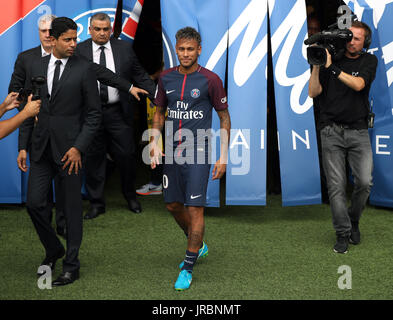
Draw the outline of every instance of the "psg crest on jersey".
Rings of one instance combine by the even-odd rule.
[[[198,98],[200,95],[200,90],[196,88],[191,91],[191,96],[194,98]]]

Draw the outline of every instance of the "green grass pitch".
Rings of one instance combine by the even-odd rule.
[[[246,206],[223,206],[219,208],[207,208],[205,212],[206,222],[205,240],[209,247],[209,256],[199,261],[194,269],[192,288],[183,292],[176,292],[173,287],[179,272],[178,266],[185,254],[186,238],[166,209],[161,196],[140,197],[144,212],[138,215],[128,211],[115,174],[110,180],[106,189],[107,201],[107,212],[96,219],[84,221],[84,234],[79,258],[81,262],[80,279],[69,286],[44,290],[38,289],[36,271],[44,256],[44,252],[24,206],[0,205],[0,300],[17,299],[29,300],[44,299],[54,300],[105,299],[148,300],[263,300],[290,300],[294,299],[321,300],[392,299],[393,285],[392,251],[393,235],[393,210],[368,206],[364,211],[360,226],[363,241],[357,246],[351,245],[347,254],[337,254],[332,251],[335,240],[329,205],[281,207],[281,196],[269,196],[266,207]],[[340,289],[338,285],[339,278],[343,275],[337,271],[341,265],[350,266],[352,274],[351,289]],[[54,277],[61,273],[61,259],[57,263]]]

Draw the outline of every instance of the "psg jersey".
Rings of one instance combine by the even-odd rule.
[[[168,69],[161,73],[158,83],[158,87],[155,102],[156,105],[167,109],[166,132],[166,138],[173,142],[174,147],[181,143],[191,143],[198,144],[202,142],[198,137],[201,137],[201,132],[211,129],[212,121],[212,110],[221,111],[228,108],[226,94],[221,79],[213,72],[199,65],[197,70],[190,74],[181,74],[178,66]],[[192,139],[190,139],[190,133],[192,133]],[[203,137],[203,143],[206,141]]]

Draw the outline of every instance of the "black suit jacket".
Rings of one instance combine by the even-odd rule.
[[[15,62],[14,69],[9,85],[8,92],[18,92],[21,88],[25,88],[27,79],[31,79],[31,67],[34,62],[38,60],[42,57],[41,45],[37,46],[37,47],[21,52],[18,56]],[[20,110],[24,109],[25,104],[24,102],[17,108]],[[30,145],[23,149],[30,151]],[[30,139],[26,137],[26,139],[30,141]]]
[[[18,56],[15,63],[13,72],[9,86],[8,91],[9,92],[13,91],[18,92],[20,88],[24,88],[27,79],[31,80],[31,66],[34,61],[42,56],[41,46],[39,46],[34,48],[21,52]],[[110,86],[114,87],[128,94],[131,85],[130,81],[125,79],[121,78],[110,70],[97,64],[92,63],[92,68],[94,71],[98,80],[104,84]],[[86,59],[83,55],[82,57]]]
[[[155,84],[139,63],[131,44],[129,42],[115,39],[111,37],[110,42],[113,53],[115,65],[116,74],[136,85],[137,87],[142,88],[149,92],[149,96],[153,99],[155,92]],[[86,57],[89,61],[93,61],[92,42],[91,38],[84,41],[77,46],[77,54]],[[130,104],[132,97],[124,92],[119,92],[120,100],[125,117],[126,115],[126,120],[131,120],[133,113]]]
[[[91,63],[80,57],[75,56],[71,56],[68,61],[64,69],[55,92],[50,97],[48,91],[47,82],[42,86],[41,91],[42,104],[36,125],[33,118],[28,119],[22,124],[19,134],[19,150],[26,149],[31,139],[31,145],[30,158],[36,162],[40,159],[45,149],[48,139],[50,139],[53,159],[56,163],[62,165],[61,160],[65,153],[72,147],[76,147],[80,152],[84,153],[87,149],[95,134],[99,127],[101,120],[101,106],[98,92],[96,76]],[[33,61],[28,71],[33,77],[38,76],[45,76],[46,78],[50,55]],[[27,79],[26,84],[26,88],[31,88],[31,79]]]
[[[14,70],[12,75],[8,90],[8,92],[18,92],[18,90],[25,87],[26,78],[31,80],[30,67],[33,62],[40,58],[42,54],[41,50],[41,46],[40,46],[24,51],[19,54],[17,58],[14,66]]]

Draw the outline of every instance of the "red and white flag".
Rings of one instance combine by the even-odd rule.
[[[118,38],[121,34],[130,40],[134,40],[138,24],[144,1],[145,0],[124,0],[124,7],[123,4],[123,0],[118,0],[114,23],[113,26],[113,34],[115,38]],[[123,22],[122,15],[123,17],[123,10],[127,10],[129,8],[131,12]]]

